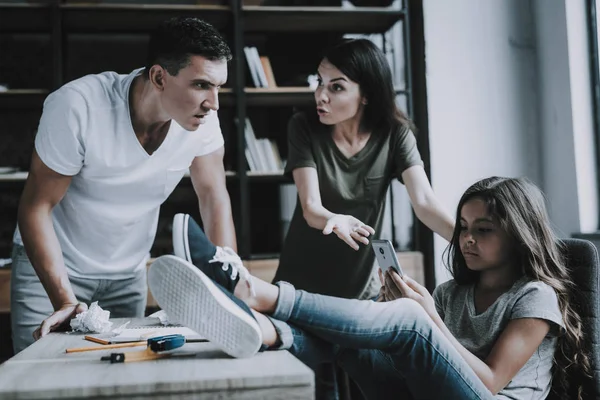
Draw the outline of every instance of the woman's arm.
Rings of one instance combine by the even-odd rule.
[[[302,167],[293,170],[293,176],[297,188],[304,217],[310,227],[321,230],[327,235],[333,232],[341,239],[354,249],[359,250],[358,242],[368,245],[369,242],[367,237],[375,233],[373,228],[364,224],[359,220],[349,215],[335,214],[325,208],[322,204],[319,187],[318,175],[315,169],[311,167]]]
[[[429,181],[422,166],[417,165],[408,168],[402,172],[402,178],[409,194],[410,200],[416,215],[427,227],[449,241],[451,240],[454,228],[454,222],[447,212],[443,208],[433,191]]]
[[[293,175],[294,181],[298,190],[299,197],[303,211],[303,215],[309,226],[316,229],[323,230],[326,225],[328,220],[332,218],[335,214],[329,211],[322,205],[317,172],[314,168],[308,167],[298,168],[293,170]]]

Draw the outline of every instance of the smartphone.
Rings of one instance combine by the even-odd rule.
[[[404,276],[402,269],[398,260],[393,246],[389,240],[381,240],[375,239],[371,240],[372,246],[374,252],[378,263],[383,273],[385,273],[388,268],[392,267],[400,276]]]

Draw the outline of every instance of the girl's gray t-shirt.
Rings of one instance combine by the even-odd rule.
[[[436,288],[433,294],[437,311],[450,331],[465,348],[482,360],[486,359],[498,338],[506,327],[510,320],[522,318],[538,318],[550,322],[551,328],[537,350],[503,390],[496,395],[496,399],[546,399],[551,387],[553,359],[558,337],[564,327],[556,293],[549,285],[539,281],[533,281],[528,278],[522,278],[503,294],[486,310],[480,314],[476,313],[474,301],[474,284],[459,285],[453,280],[443,283]]]

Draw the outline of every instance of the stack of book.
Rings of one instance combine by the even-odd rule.
[[[277,87],[269,58],[266,56],[260,56],[256,47],[244,47],[244,51],[254,86],[260,88],[273,88]]]
[[[279,152],[277,144],[275,141],[265,138],[257,139],[255,135],[249,118],[246,118],[245,127],[245,135],[246,145],[245,154],[249,168],[251,172],[256,172],[278,174],[282,174],[284,165]]]

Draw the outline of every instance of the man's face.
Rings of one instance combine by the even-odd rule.
[[[188,131],[194,131],[205,122],[208,115],[211,111],[217,111],[219,107],[218,96],[219,89],[227,81],[227,62],[223,60],[209,60],[201,56],[194,55],[190,57],[190,64],[179,71],[175,77],[167,73],[161,96],[162,108],[168,113],[171,118]]]

